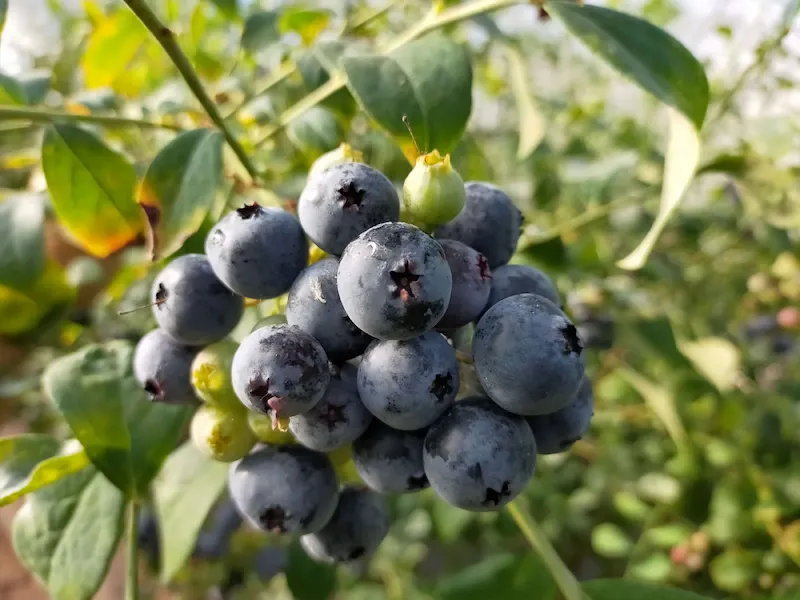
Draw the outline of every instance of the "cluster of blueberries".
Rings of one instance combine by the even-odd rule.
[[[497,510],[518,495],[534,474],[537,455],[564,452],[587,431],[593,412],[593,396],[579,334],[560,306],[559,294],[546,274],[529,266],[508,264],[515,251],[524,219],[509,197],[492,183],[462,181],[447,158],[434,153],[420,157],[401,192],[378,170],[345,156],[311,172],[294,214],[250,203],[224,216],[208,234],[204,254],[183,255],[169,263],[154,280],[152,307],[159,328],[142,337],[134,355],[134,374],[153,400],[174,403],[203,401],[191,424],[191,438],[201,451],[230,464],[229,493],[240,514],[252,525],[266,531],[296,535],[310,557],[327,563],[349,563],[370,557],[389,530],[390,518],[384,495],[414,492],[429,487],[450,504],[471,511]],[[278,298],[288,293],[284,314],[266,319],[238,344],[228,337],[241,319],[246,301]],[[345,447],[360,483],[341,485],[337,459]],[[461,368],[473,369],[482,390],[477,396],[461,388]],[[467,327],[473,332],[467,352],[455,349],[453,340]],[[327,255],[309,266],[309,239]]]

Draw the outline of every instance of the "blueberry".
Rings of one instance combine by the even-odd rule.
[[[536,268],[524,265],[513,264],[500,266],[492,271],[491,289],[487,302],[480,314],[482,314],[503,299],[525,293],[532,293],[544,297],[560,307],[561,303],[560,296],[552,280],[544,273]]]
[[[205,249],[209,261],[220,280],[234,292],[248,298],[265,299],[278,297],[288,291],[296,277],[308,264],[308,244],[302,228],[296,218],[282,209],[262,207],[254,203],[233,211],[222,218],[212,229],[206,238]]]
[[[199,534],[193,556],[208,559],[220,559],[228,553],[231,536],[239,529],[243,520],[235,505],[229,498],[216,506],[211,516],[211,522],[207,528]]]
[[[328,563],[348,563],[365,560],[372,556],[389,531],[390,521],[389,510],[383,497],[373,491],[353,486],[344,486],[340,492],[338,505],[330,521],[319,531],[301,537],[300,543],[312,559]]]
[[[236,396],[231,383],[231,366],[234,355],[238,347],[237,343],[229,339],[223,339],[202,349],[194,359],[191,366],[191,382],[196,395],[205,403],[219,407],[227,411],[242,412],[246,409]]]
[[[365,433],[353,443],[352,450],[355,467],[359,476],[371,489],[384,494],[394,494],[417,491],[427,488],[429,484],[424,472],[422,452],[426,430],[400,431],[394,429],[375,419]]]
[[[487,398],[473,396],[457,402],[431,426],[424,440],[423,457],[425,472],[434,491],[450,504],[471,511],[496,510],[510,501],[522,491],[534,473],[536,464],[536,445],[530,428],[523,417],[507,413]]]
[[[265,317],[257,322],[253,327],[251,331],[252,332],[257,330],[268,325],[276,325],[287,324],[287,320],[284,314],[276,314]]]
[[[453,329],[461,327],[478,318],[482,312],[490,295],[490,291],[493,287],[493,275],[484,256],[470,247],[457,240],[438,240],[443,249],[452,274],[452,291],[449,304],[444,315],[437,325],[438,329]]]
[[[348,162],[330,167],[312,176],[298,199],[298,216],[303,228],[310,239],[327,253],[339,256],[350,242],[367,229],[384,222],[398,220],[400,211],[400,202],[394,186],[381,172],[362,163]]]
[[[290,290],[286,310],[286,318],[289,324],[296,325],[317,339],[324,349],[330,361],[338,364],[362,354],[370,342],[372,338],[356,327],[347,315],[340,300],[337,285],[337,270],[340,262],[335,258],[325,258],[310,266],[301,273]]]
[[[190,430],[191,439],[196,448],[208,457],[221,462],[232,462],[240,459],[248,453],[256,442],[256,438],[249,426],[246,413],[240,412],[230,412],[212,405],[203,405],[195,413],[191,421]]]
[[[483,389],[499,406],[513,413],[527,416],[548,414],[566,406],[576,394],[584,373],[583,347],[576,328],[562,311],[548,299],[534,294],[520,294],[500,301],[487,311],[477,325],[473,340],[473,353],[474,365]]]
[[[234,389],[241,402],[253,410],[279,418],[289,417],[307,411],[322,398],[330,379],[327,357],[322,347],[312,336],[295,326],[283,325],[265,326],[251,333],[242,341],[233,359],[231,376]]]
[[[347,247],[339,264],[337,282],[340,299],[348,316],[359,329],[378,339],[409,339],[420,335],[436,326],[444,314],[449,303],[452,289],[452,276],[441,245],[415,226],[403,223],[385,223],[367,230]]]
[[[305,534],[317,531],[328,522],[336,509],[338,497],[338,485],[334,471],[329,459],[323,454],[298,446],[266,446],[232,464],[229,471],[228,484],[231,496],[241,514],[254,526],[262,530],[275,533]]]
[[[415,166],[404,181],[402,192],[404,220],[435,226],[448,222],[456,217],[464,207],[466,193],[464,183],[460,175],[451,165],[450,155],[441,156],[437,149],[418,157]]]
[[[206,345],[226,337],[237,325],[244,311],[244,299],[230,291],[216,276],[205,256],[198,254],[187,254],[172,261],[161,271],[154,281],[151,293],[154,304],[152,309],[158,325],[178,342],[187,345]]]
[[[744,325],[743,331],[745,338],[749,340],[754,340],[769,336],[778,330],[779,326],[778,321],[775,315],[762,315],[751,318]]]
[[[499,188],[491,184],[483,182],[469,182],[465,184],[466,196],[465,206],[458,216],[448,223],[437,228],[435,237],[443,239],[453,239],[463,242],[484,255],[489,263],[489,267],[493,269],[507,263],[514,254],[521,232],[523,215],[508,196]]]
[[[159,528],[155,512],[148,507],[143,507],[140,514],[137,526],[137,546],[144,552],[151,567],[155,570],[159,570],[160,554]]]
[[[270,416],[252,411],[247,411],[248,424],[258,440],[264,443],[279,445],[286,445],[295,444],[296,440],[290,431],[281,431],[281,429],[274,426],[274,421]]]
[[[401,430],[413,430],[427,427],[453,403],[458,392],[460,383],[458,364],[455,351],[441,334],[429,332],[419,337],[403,341],[377,341],[370,345],[363,357],[358,370],[358,390],[363,403],[376,417],[391,427]]]
[[[323,452],[329,452],[353,441],[365,431],[372,419],[372,415],[364,406],[359,398],[357,384],[357,368],[348,364],[338,367],[331,365],[331,379],[324,396],[316,405],[306,412],[289,418],[289,428],[297,441],[309,448]]]
[[[536,445],[537,453],[541,455],[565,452],[587,432],[593,415],[594,401],[591,381],[584,375],[578,391],[573,399],[567,406],[550,414],[527,417],[527,421],[532,430]]]
[[[198,401],[191,384],[190,373],[192,362],[198,352],[198,348],[181,345],[161,329],[156,329],[142,336],[135,349],[133,363],[133,371],[137,380],[148,394],[151,400],[168,403],[194,403]]]

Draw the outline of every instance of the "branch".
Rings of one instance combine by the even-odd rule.
[[[144,129],[166,129],[176,131],[183,131],[182,127],[176,125],[151,121],[117,117],[79,114],[55,111],[39,108],[23,108],[11,106],[0,106],[0,120],[17,120],[35,123],[50,123],[62,121],[84,122],[93,123],[109,127],[136,127]]]
[[[219,112],[217,107],[204,88],[198,76],[190,62],[179,46],[172,31],[161,22],[158,17],[149,7],[144,0],[124,0],[128,6],[154,36],[159,43],[166,52],[201,105],[215,125],[221,130],[227,142],[250,175],[254,180],[258,179],[258,171],[245,152],[242,146],[229,129]]]
[[[429,16],[399,35],[379,50],[379,54],[387,54],[433,30],[465,20],[472,18],[478,15],[521,4],[521,0],[477,0],[468,4],[455,6],[445,10],[438,14],[430,13]],[[255,144],[256,148],[265,143],[291,122],[309,109],[325,100],[345,86],[346,80],[342,74],[332,75],[329,81],[310,93],[298,102],[282,113]]]

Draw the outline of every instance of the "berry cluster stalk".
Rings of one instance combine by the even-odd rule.
[[[134,127],[142,129],[165,129],[182,132],[183,128],[178,125],[145,120],[106,116],[69,113],[30,107],[0,106],[0,121],[27,121],[33,123],[76,122],[86,122],[111,127]]]
[[[138,534],[139,504],[136,499],[132,499],[128,506],[126,530],[127,539],[126,576],[125,600],[139,600],[138,556]]]

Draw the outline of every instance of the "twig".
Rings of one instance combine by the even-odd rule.
[[[0,106],[0,120],[13,120],[26,121],[34,123],[49,123],[66,121],[94,123],[108,127],[132,127],[158,129],[165,129],[182,132],[183,128],[177,125],[144,120],[117,117],[68,113],[39,108],[24,108],[8,106]]]
[[[247,155],[243,148],[226,124],[213,100],[209,96],[192,65],[178,44],[172,31],[162,23],[158,17],[143,0],[124,0],[127,5],[142,22],[153,35],[168,55],[195,96],[212,121],[222,132],[227,142],[249,174],[254,180],[258,180],[258,171]]]

